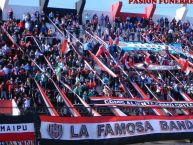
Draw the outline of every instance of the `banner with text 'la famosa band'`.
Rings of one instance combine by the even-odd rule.
[[[111,117],[79,117],[75,118],[69,117],[60,117],[40,116],[41,121],[41,125],[40,130],[42,139],[41,142],[43,144],[53,144],[53,142],[60,144],[64,143],[75,144],[84,144],[88,143],[88,144],[92,143],[97,144],[110,144],[117,143],[122,144],[127,143],[132,143],[158,140],[189,139],[193,138],[193,116],[171,116],[165,117],[167,116],[141,116]]]
[[[35,138],[34,123],[33,116],[31,115],[23,115],[19,116],[1,116],[0,119],[0,142],[6,142],[11,144],[11,143],[15,142],[20,143],[18,142],[25,144],[24,142],[28,141],[27,142],[32,144]]]

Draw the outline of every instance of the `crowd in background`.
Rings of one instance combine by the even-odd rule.
[[[16,43],[22,48],[23,52],[15,45],[10,41],[5,32],[1,28],[0,33],[0,99],[14,99],[19,107],[25,110],[33,106],[44,106],[42,98],[34,82],[34,78],[41,84],[54,106],[64,106],[63,98],[59,95],[54,86],[45,73],[42,73],[36,65],[30,60],[34,60],[39,65],[41,69],[54,79],[61,87],[73,104],[81,103],[77,99],[74,94],[77,94],[88,103],[90,103],[89,96],[99,96],[130,97],[128,91],[125,91],[124,87],[128,89],[136,98],[141,98],[130,82],[135,81],[139,85],[150,98],[154,99],[153,95],[147,90],[146,86],[152,90],[160,100],[170,100],[170,96],[178,100],[184,100],[178,91],[184,91],[193,99],[193,76],[191,72],[188,76],[180,70],[176,70],[171,72],[167,71],[150,71],[158,80],[158,82],[152,79],[146,71],[138,70],[126,68],[124,64],[120,64],[129,76],[127,78],[120,70],[113,61],[103,54],[100,58],[103,63],[119,76],[115,79],[107,73],[99,69],[89,54],[87,50],[71,37],[72,44],[81,55],[77,55],[70,44],[65,55],[61,55],[61,49],[63,38],[59,32],[52,24],[44,13],[35,13],[31,14],[27,13],[23,15],[23,19],[19,20],[14,18],[14,11],[10,10],[9,15],[9,19],[1,24],[13,38]],[[166,18],[162,18],[155,21],[151,19],[147,20],[142,18],[127,18],[125,22],[118,18],[111,22],[109,16],[103,14],[99,16],[95,14],[92,16],[88,14],[85,15],[85,23],[80,24],[80,15],[69,14],[61,15],[51,12],[48,16],[61,31],[64,35],[68,36],[65,30],[67,30],[80,40],[83,43],[88,43],[87,47],[91,50],[96,53],[100,45],[89,37],[85,30],[93,34],[96,34],[108,43],[110,36],[113,40],[117,38],[123,41],[128,42],[134,41],[158,43],[181,43],[183,49],[193,50],[192,44],[193,40],[193,25],[187,22],[176,21],[174,18],[171,22]],[[115,43],[108,47],[110,53],[116,60],[121,62],[124,54],[127,54],[127,62],[131,59],[136,63],[144,62],[145,56],[143,52],[122,52]],[[176,65],[169,56],[161,56],[157,53],[149,52],[152,63],[159,64],[162,62],[166,65]],[[70,91],[60,84],[59,80],[63,81],[71,87],[73,91]],[[96,70],[97,74],[90,70],[85,64],[84,60],[88,61],[92,68]],[[185,56],[177,55],[177,57],[187,58],[193,63],[192,59]],[[45,61],[45,56],[52,66],[54,70],[51,69],[49,64]]]

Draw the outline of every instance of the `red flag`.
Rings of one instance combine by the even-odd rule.
[[[188,61],[185,61],[182,67],[182,71],[186,72],[185,71],[187,70],[188,66]]]
[[[90,50],[89,52],[91,56],[102,70],[106,72],[110,75],[114,77],[117,77],[117,75],[112,71],[98,59]]]
[[[26,48],[28,48],[31,44],[31,42],[29,40],[26,44]]]
[[[119,38],[118,36],[115,40],[115,43],[118,47],[119,43]]]
[[[141,52],[143,53],[147,56],[145,57],[149,57],[151,55],[147,52]]]
[[[190,72],[189,65],[188,61],[185,61],[182,67],[182,71],[185,73],[186,73],[187,76]]]
[[[110,54],[106,49],[105,53],[108,58],[111,58]]]
[[[192,57],[193,55],[193,51],[189,50],[189,53]]]
[[[124,53],[124,55],[122,57],[122,62],[124,65],[127,58],[128,57],[126,53]]]
[[[66,53],[68,40],[66,39],[64,39],[61,49],[62,56],[63,55]]]
[[[182,59],[179,59],[174,56],[171,54],[169,55],[181,66],[181,70],[185,73],[186,73],[187,76],[189,73],[190,72],[192,72],[192,68],[190,67],[189,66],[189,65],[192,66],[192,63],[186,60],[186,61]]]
[[[104,46],[102,45],[101,45],[98,50],[96,54],[97,57],[101,56],[101,55],[105,50]]]
[[[126,91],[126,90],[123,84],[121,82],[119,86],[125,93]]]
[[[113,44],[113,40],[109,35],[109,45],[112,45]]]
[[[191,61],[185,60],[180,58],[179,61],[179,66],[180,64],[183,68],[183,66],[185,62],[186,61],[187,61],[189,66],[192,67],[193,67],[193,63],[189,62]]]
[[[129,58],[129,62],[125,61],[125,65],[127,69],[131,69],[129,68],[134,67],[134,63],[132,58]]]
[[[133,59],[131,58],[129,58],[128,66],[129,65],[131,67],[135,66],[134,65]]]
[[[147,56],[145,59],[145,63],[148,67],[151,63],[151,61],[149,57]]]

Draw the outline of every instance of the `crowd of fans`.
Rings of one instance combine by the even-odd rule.
[[[34,79],[38,81],[44,89],[54,106],[64,106],[63,100],[56,90],[53,84],[49,79],[47,74],[57,82],[74,105],[80,103],[74,94],[78,95],[88,103],[90,103],[89,96],[100,96],[129,97],[133,96],[137,98],[142,98],[132,85],[131,82],[135,81],[144,91],[150,98],[155,99],[152,92],[161,100],[171,100],[172,97],[177,100],[184,100],[178,91],[183,91],[193,98],[193,74],[186,75],[181,70],[169,71],[149,71],[158,81],[153,80],[147,71],[126,68],[124,64],[120,65],[128,75],[128,78],[124,74],[111,59],[104,55],[100,57],[103,63],[120,77],[112,78],[109,74],[99,69],[94,61],[88,53],[88,49],[95,53],[98,49],[100,45],[88,35],[85,31],[96,34],[106,42],[109,41],[110,36],[113,40],[117,38],[126,42],[134,41],[158,43],[181,43],[183,49],[192,50],[193,34],[193,25],[187,22],[176,21],[174,18],[171,22],[166,18],[162,18],[156,21],[151,19],[147,20],[142,18],[128,18],[124,21],[117,17],[112,23],[108,17],[103,14],[99,17],[96,13],[92,16],[88,14],[85,15],[85,22],[80,26],[80,15],[69,14],[61,15],[52,12],[48,15],[49,19],[43,12],[41,14],[37,12],[33,14],[25,13],[22,20],[18,20],[14,18],[14,10],[9,11],[9,19],[1,24],[7,31],[18,45],[22,48],[23,52],[15,45],[9,39],[3,29],[0,30],[0,90],[1,94],[0,99],[14,99],[20,108],[25,110],[31,107],[38,106],[44,106],[42,98],[34,82]],[[110,53],[116,61],[121,62],[125,53],[128,62],[131,58],[135,63],[144,62],[145,56],[143,52],[122,52],[115,43],[108,47]],[[169,55],[161,56],[157,53],[149,52],[152,63],[171,65],[176,65]],[[66,37],[70,35],[66,32],[71,32],[81,43],[70,37],[71,41],[69,44],[68,51],[63,55],[60,50],[62,45],[63,35],[52,25],[51,20],[55,24]],[[59,81],[64,82],[70,86],[73,91],[66,89]],[[85,64],[85,59],[95,71],[91,71]],[[187,59],[192,62],[191,58],[185,56],[177,55],[175,56]],[[39,65],[40,69],[30,60],[34,60]],[[54,70],[51,69],[45,58],[49,61]],[[87,43],[87,49],[81,44]],[[72,44],[79,54],[75,53]],[[124,87],[128,89],[130,91],[125,91]],[[41,73],[42,70],[47,73]],[[146,88],[150,88],[151,92]]]

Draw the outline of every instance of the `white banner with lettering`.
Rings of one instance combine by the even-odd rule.
[[[189,133],[193,132],[193,116],[162,117],[158,116],[139,116],[117,117],[80,117],[76,118],[56,117],[41,116],[41,126],[40,130],[42,138],[43,139],[66,140],[96,140],[105,139],[118,138],[138,136],[150,134],[167,133]]]
[[[147,100],[142,99],[124,98],[120,98],[104,96],[99,96],[101,97],[90,97],[90,99],[95,106],[113,106],[128,107],[132,107],[155,108],[182,108],[180,109],[184,108],[186,109],[193,108],[193,102],[191,101],[170,101],[172,102],[167,101]]]

